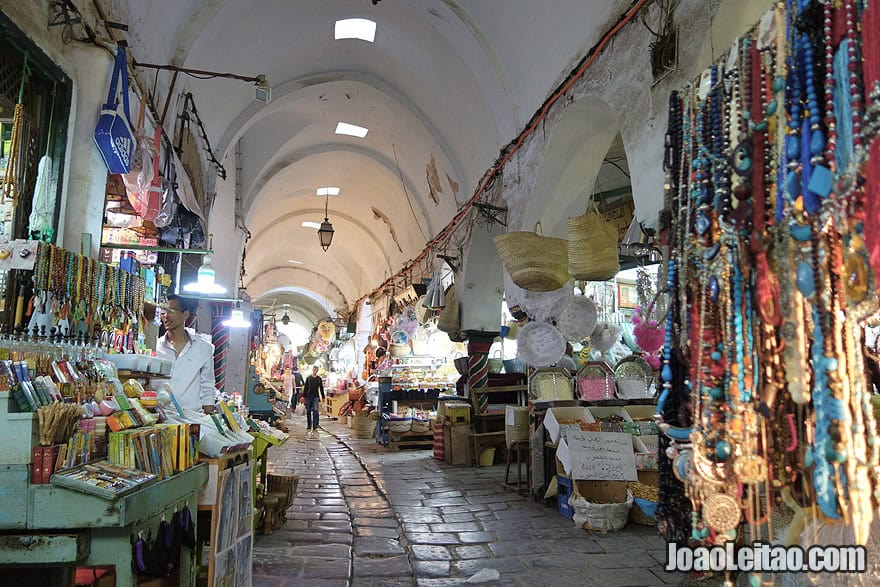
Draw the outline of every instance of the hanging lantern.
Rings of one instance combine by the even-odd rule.
[[[329,193],[325,198],[325,217],[318,231],[319,243],[322,249],[326,252],[331,245],[334,233],[335,232],[333,227],[329,220],[328,213],[328,205]]]

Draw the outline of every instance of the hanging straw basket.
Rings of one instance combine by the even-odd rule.
[[[454,290],[454,286],[450,286],[445,295],[446,299],[446,306],[440,313],[437,325],[438,329],[448,334],[457,333],[460,329],[460,307]]]
[[[618,233],[613,224],[597,211],[593,210],[584,215],[568,219],[568,272],[575,279],[591,281],[605,281],[614,277],[620,270],[618,254]]]
[[[510,232],[496,236],[493,242],[503,265],[514,284],[526,290],[542,292],[557,290],[569,280],[567,242],[563,239],[545,237],[537,233],[541,223],[537,223],[536,232],[520,231]]]

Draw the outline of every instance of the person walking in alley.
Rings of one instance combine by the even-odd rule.
[[[323,401],[325,396],[322,378],[318,374],[319,369],[316,365],[312,370],[312,373],[305,381],[303,389],[303,395],[306,403],[307,429],[316,431],[319,423],[318,401]]]

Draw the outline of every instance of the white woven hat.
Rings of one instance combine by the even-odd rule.
[[[555,365],[565,352],[566,344],[562,334],[551,324],[543,322],[530,322],[520,328],[517,337],[517,354],[525,363],[535,367],[543,367]]]
[[[591,299],[583,296],[571,296],[559,301],[554,311],[558,329],[567,340],[577,342],[582,341],[593,333],[598,319],[597,307]]]
[[[613,348],[615,344],[621,336],[622,329],[619,325],[608,323],[603,323],[596,326],[590,338],[590,343],[592,348],[603,353]]]

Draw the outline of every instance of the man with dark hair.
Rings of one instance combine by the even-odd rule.
[[[216,389],[213,358],[214,346],[196,334],[194,330],[186,328],[187,321],[195,314],[198,306],[197,300],[180,297],[170,293],[166,307],[161,309],[161,321],[167,332],[157,340],[156,352],[159,357],[173,360],[171,372],[171,391],[183,410],[193,412],[202,410],[206,413],[213,413]]]
[[[303,394],[306,403],[307,429],[313,430],[317,430],[319,422],[319,397],[322,402],[325,396],[322,378],[318,375],[319,367],[313,367],[312,374],[305,380]]]

